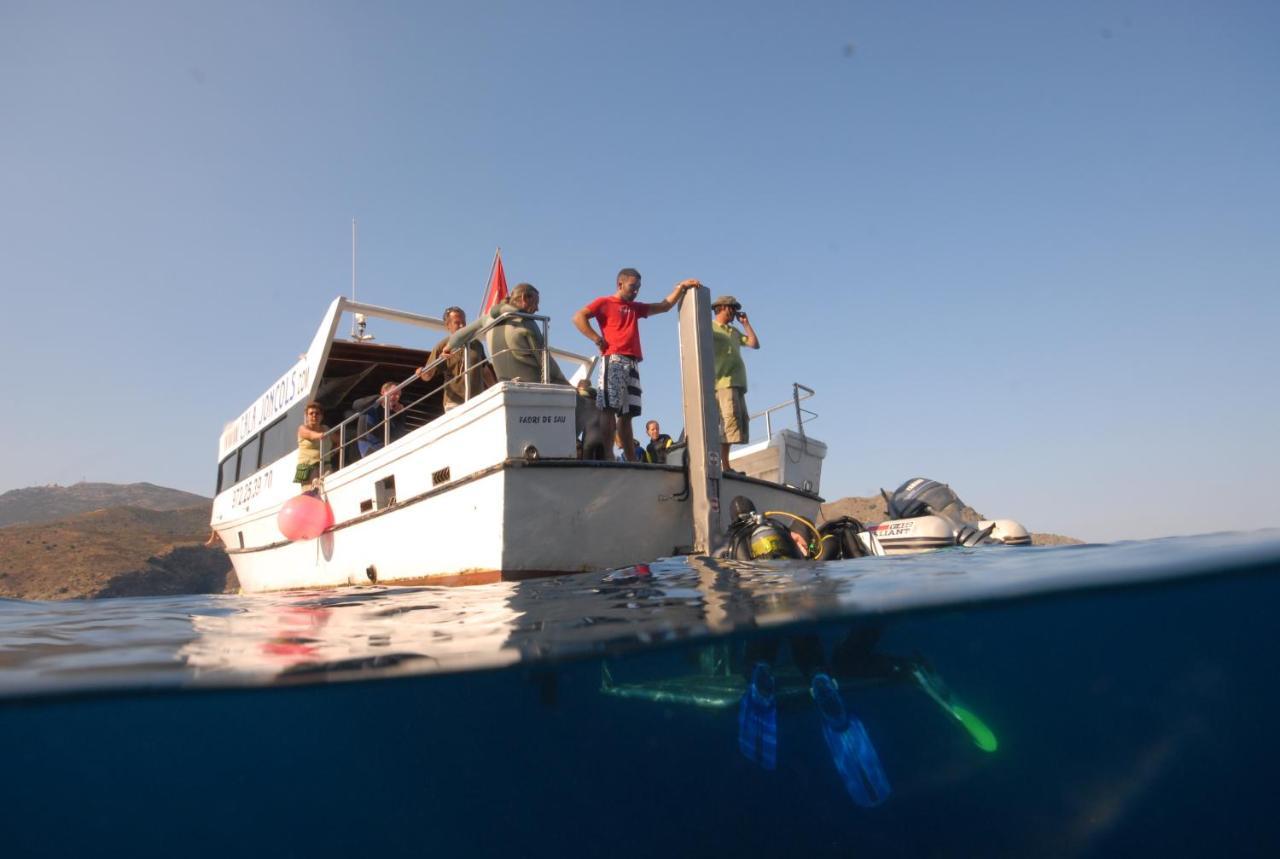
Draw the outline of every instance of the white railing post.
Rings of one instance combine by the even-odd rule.
[[[550,360],[549,351],[549,318],[544,318],[542,322],[543,336],[542,361],[542,383],[549,383],[549,364]]]
[[[470,342],[462,344],[463,353],[464,385],[464,401],[470,400],[471,393]],[[443,386],[448,384],[447,378]]]

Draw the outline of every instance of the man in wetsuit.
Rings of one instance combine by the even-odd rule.
[[[546,346],[538,323],[527,318],[512,317],[490,329],[487,336],[490,353],[497,380],[505,381],[543,382],[542,374],[543,356]],[[472,340],[483,325],[508,313],[537,314],[541,294],[531,283],[519,283],[511,292],[508,301],[494,306],[487,317],[483,317],[454,333],[449,340],[449,347],[455,349]],[[554,384],[569,384],[554,358],[547,356],[549,376],[545,381]]]
[[[650,439],[645,448],[645,461],[652,463],[665,463],[667,459],[667,450],[672,443],[671,436],[661,433],[659,422],[655,420],[649,420],[646,424],[646,433]]]

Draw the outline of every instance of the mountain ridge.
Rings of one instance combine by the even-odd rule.
[[[191,493],[146,482],[123,484],[83,481],[67,486],[53,484],[15,489],[0,494],[0,528],[21,524],[34,524],[54,521],[100,509],[126,506],[159,511],[172,510],[212,503],[212,499]]]
[[[175,510],[157,510],[128,506],[97,509],[50,522],[15,524],[0,529],[0,597],[49,600],[122,596],[140,596],[226,592],[238,588],[226,551],[202,543],[209,530],[210,507],[205,503]]]

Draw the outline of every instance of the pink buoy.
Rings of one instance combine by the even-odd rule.
[[[327,503],[313,496],[303,494],[293,497],[284,503],[277,517],[279,530],[288,539],[292,541],[317,538],[335,522],[332,511]]]

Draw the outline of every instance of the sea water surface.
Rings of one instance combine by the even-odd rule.
[[[1280,602],[1280,530],[1077,547],[956,549],[925,555],[820,563],[671,559],[621,570],[469,587],[371,587],[251,596],[205,596],[54,602],[0,601],[0,810],[6,855],[80,855],[120,850],[132,855],[907,855],[1277,855],[1280,845],[1275,816],[1279,647],[1271,618]],[[860,805],[838,771],[807,681],[816,669],[835,677],[847,711],[864,727],[891,789],[881,805]],[[740,752],[740,704],[752,666],[764,659],[777,679],[776,764],[769,770]]]

